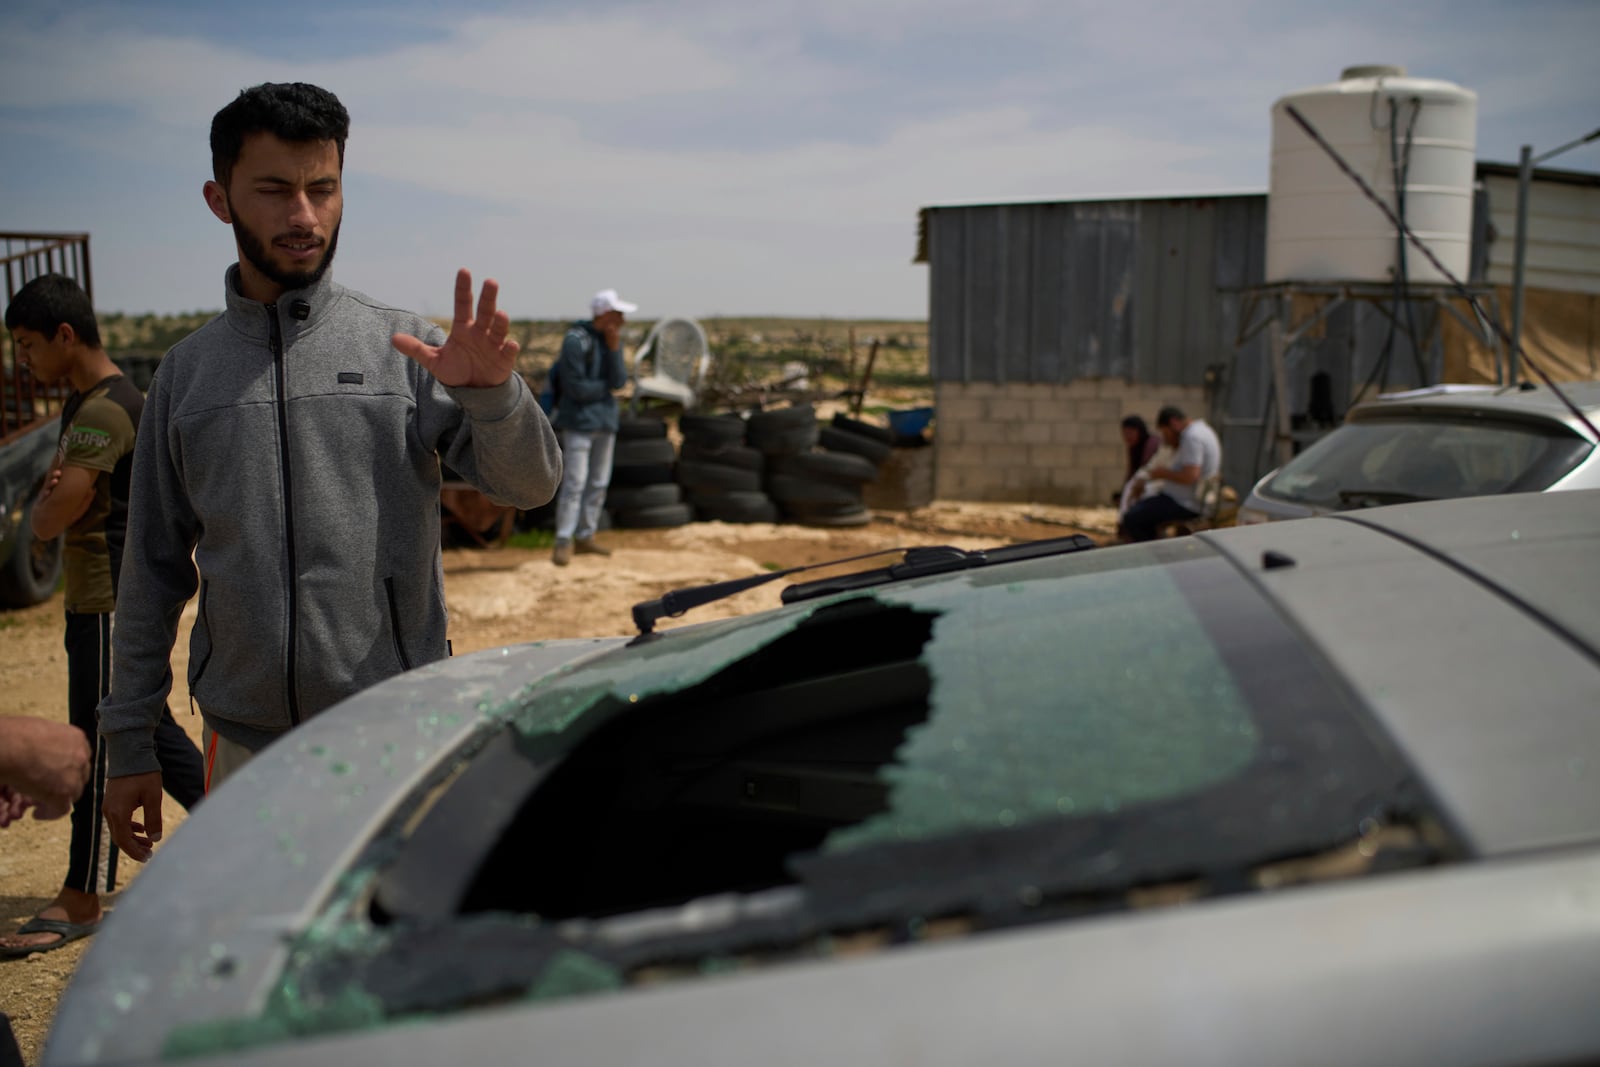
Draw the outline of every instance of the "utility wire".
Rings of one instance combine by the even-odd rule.
[[[1406,200],[1415,126],[1419,118],[1422,103],[1419,97],[1411,97],[1412,110],[1405,136],[1403,156],[1397,148],[1398,104],[1391,96],[1391,124],[1390,128],[1391,158],[1395,173],[1396,187],[1396,215],[1403,221],[1406,216]],[[1409,275],[1404,236],[1397,236],[1397,259],[1399,284],[1405,295],[1404,305],[1407,323],[1407,335],[1418,380],[1424,385],[1428,384],[1429,375],[1424,362],[1416,326],[1414,303],[1409,294]]]
[[[1330,158],[1340,170],[1356,184],[1366,198],[1380,210],[1391,224],[1409,240],[1470,305],[1480,320],[1488,323],[1502,342],[1519,355],[1523,362],[1534,371],[1590,433],[1596,442],[1600,444],[1600,432],[1584,413],[1537,364],[1528,359],[1525,349],[1513,340],[1500,324],[1487,316],[1469,290],[1438,258],[1428,245],[1413,232],[1376,193],[1365,179],[1355,171],[1293,105],[1285,105],[1285,112]]]

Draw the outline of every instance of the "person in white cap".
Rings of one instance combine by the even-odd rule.
[[[559,435],[564,457],[564,473],[557,499],[556,539],[551,558],[557,566],[567,566],[573,554],[610,555],[609,550],[597,544],[594,539],[611,475],[619,412],[614,392],[625,384],[627,377],[620,335],[626,314],[636,311],[637,305],[621,300],[615,289],[605,289],[596,293],[590,303],[591,319],[575,321],[565,335],[558,359],[550,374],[555,401],[552,422]]]

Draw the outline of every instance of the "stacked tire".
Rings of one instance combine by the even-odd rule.
[[[878,467],[892,455],[894,437],[892,431],[887,428],[848,417],[842,414],[835,414],[830,425],[819,430],[819,444],[826,450],[847,452],[863,456]]]
[[[832,527],[863,526],[872,518],[863,501],[863,487],[877,476],[878,461],[855,450],[856,439],[844,440],[837,426],[819,428],[811,405],[798,406],[750,416],[750,440],[766,456],[765,490],[787,518],[805,525]]]
[[[705,415],[686,413],[680,417],[679,428],[682,439],[675,478],[695,516],[699,520],[743,523],[779,521],[779,510],[763,490],[765,458],[762,452],[748,444],[746,419],[734,414]]]
[[[606,505],[616,528],[659,528],[680,526],[692,521],[694,515],[676,480],[677,453],[668,437],[666,422],[660,418],[623,416],[620,420]]]

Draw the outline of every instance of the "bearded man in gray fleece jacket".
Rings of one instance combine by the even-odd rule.
[[[498,502],[526,509],[548,502],[561,482],[561,457],[553,429],[513,365],[517,350],[493,280],[485,281],[474,312],[471,276],[458,272],[451,332],[334,283],[328,275],[342,218],[342,166],[349,116],[333,93],[296,82],[248,88],[214,117],[211,132],[214,177],[203,189],[210,211],[233,228],[239,260],[226,274],[226,311],[167,353],[150,387],[135,453],[127,544],[113,642],[112,688],[98,710],[111,775],[103,808],[118,846],[142,863],[162,836],[161,780],[152,737],[172,681],[170,658],[183,606],[199,590],[199,612],[190,643],[189,690],[203,717],[208,791],[227,772],[303,720],[380,680],[448,655],[439,516],[440,460]]]

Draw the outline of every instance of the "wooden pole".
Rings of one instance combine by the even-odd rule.
[[[875,359],[879,345],[878,339],[874,338],[868,353],[859,388],[856,392],[853,408],[853,416],[859,418],[861,414],[865,396],[872,376]]]

